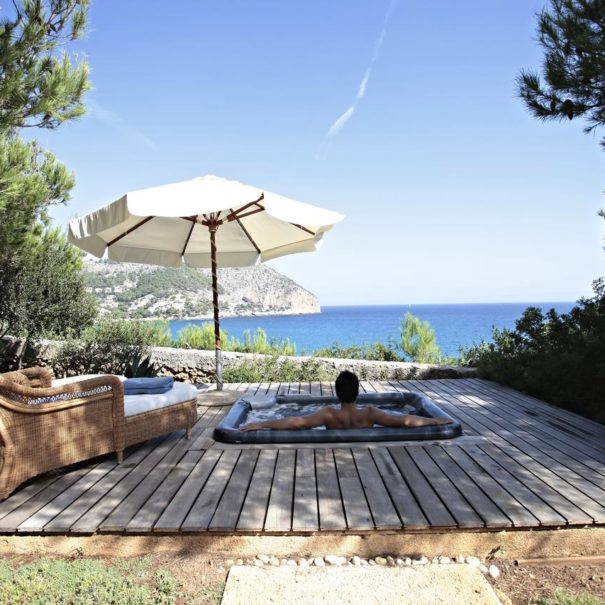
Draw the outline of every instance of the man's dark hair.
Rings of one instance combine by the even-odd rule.
[[[359,380],[355,374],[347,370],[340,372],[335,383],[335,388],[337,396],[341,403],[352,403],[357,399],[359,392]]]

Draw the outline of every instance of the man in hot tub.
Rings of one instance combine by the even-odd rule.
[[[240,427],[240,430],[247,431],[263,429],[306,429],[323,426],[329,429],[354,429],[367,428],[377,425],[388,427],[417,427],[433,425],[440,425],[452,423],[451,419],[447,417],[428,418],[410,414],[406,415],[392,414],[381,410],[373,406],[357,408],[355,404],[359,393],[359,380],[355,374],[345,370],[337,377],[335,385],[336,393],[341,405],[340,409],[326,407],[314,413],[302,416],[294,416],[271,421],[253,422]]]

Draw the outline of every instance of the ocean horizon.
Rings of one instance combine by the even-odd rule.
[[[490,342],[493,328],[513,328],[516,321],[527,307],[534,306],[546,311],[552,307],[559,313],[568,312],[576,302],[521,302],[517,303],[498,303],[390,305],[322,306],[321,313],[292,315],[268,315],[229,317],[221,318],[221,329],[226,331],[229,336],[242,340],[245,329],[253,333],[259,327],[266,331],[269,339],[287,339],[296,344],[296,355],[303,355],[336,344],[343,346],[372,344],[378,342],[387,345],[392,338],[398,343],[400,324],[407,311],[429,323],[436,334],[438,344],[445,355],[456,356],[461,348],[470,346],[484,340]],[[212,321],[211,319],[170,320],[170,331],[173,337],[188,324],[199,325]]]

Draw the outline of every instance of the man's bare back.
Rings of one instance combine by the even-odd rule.
[[[329,407],[324,408],[314,413],[303,416],[294,416],[271,421],[255,422],[241,426],[239,430],[248,431],[266,429],[306,429],[323,426],[329,429],[354,429],[367,428],[377,425],[388,427],[414,427],[449,424],[453,422],[451,418],[447,417],[429,418],[410,414],[406,415],[392,414],[381,410],[373,406],[357,408],[355,404],[359,390],[359,382],[357,376],[351,372],[344,370],[337,378],[335,384],[336,393],[341,403],[340,409]]]

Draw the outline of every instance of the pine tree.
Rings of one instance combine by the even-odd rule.
[[[63,122],[79,117],[84,113],[82,98],[88,87],[88,66],[86,62],[74,63],[65,51],[58,55],[58,48],[81,37],[85,30],[88,0],[23,0],[14,4],[14,16],[4,18],[0,24],[0,132],[26,127],[55,128]]]
[[[551,0],[550,9],[544,9],[538,16],[538,40],[545,52],[542,70],[544,83],[535,71],[522,71],[517,81],[519,94],[532,114],[540,120],[572,120],[581,116],[588,122],[584,130],[587,134],[605,124],[605,0]],[[605,136],[600,142],[605,148]]]

